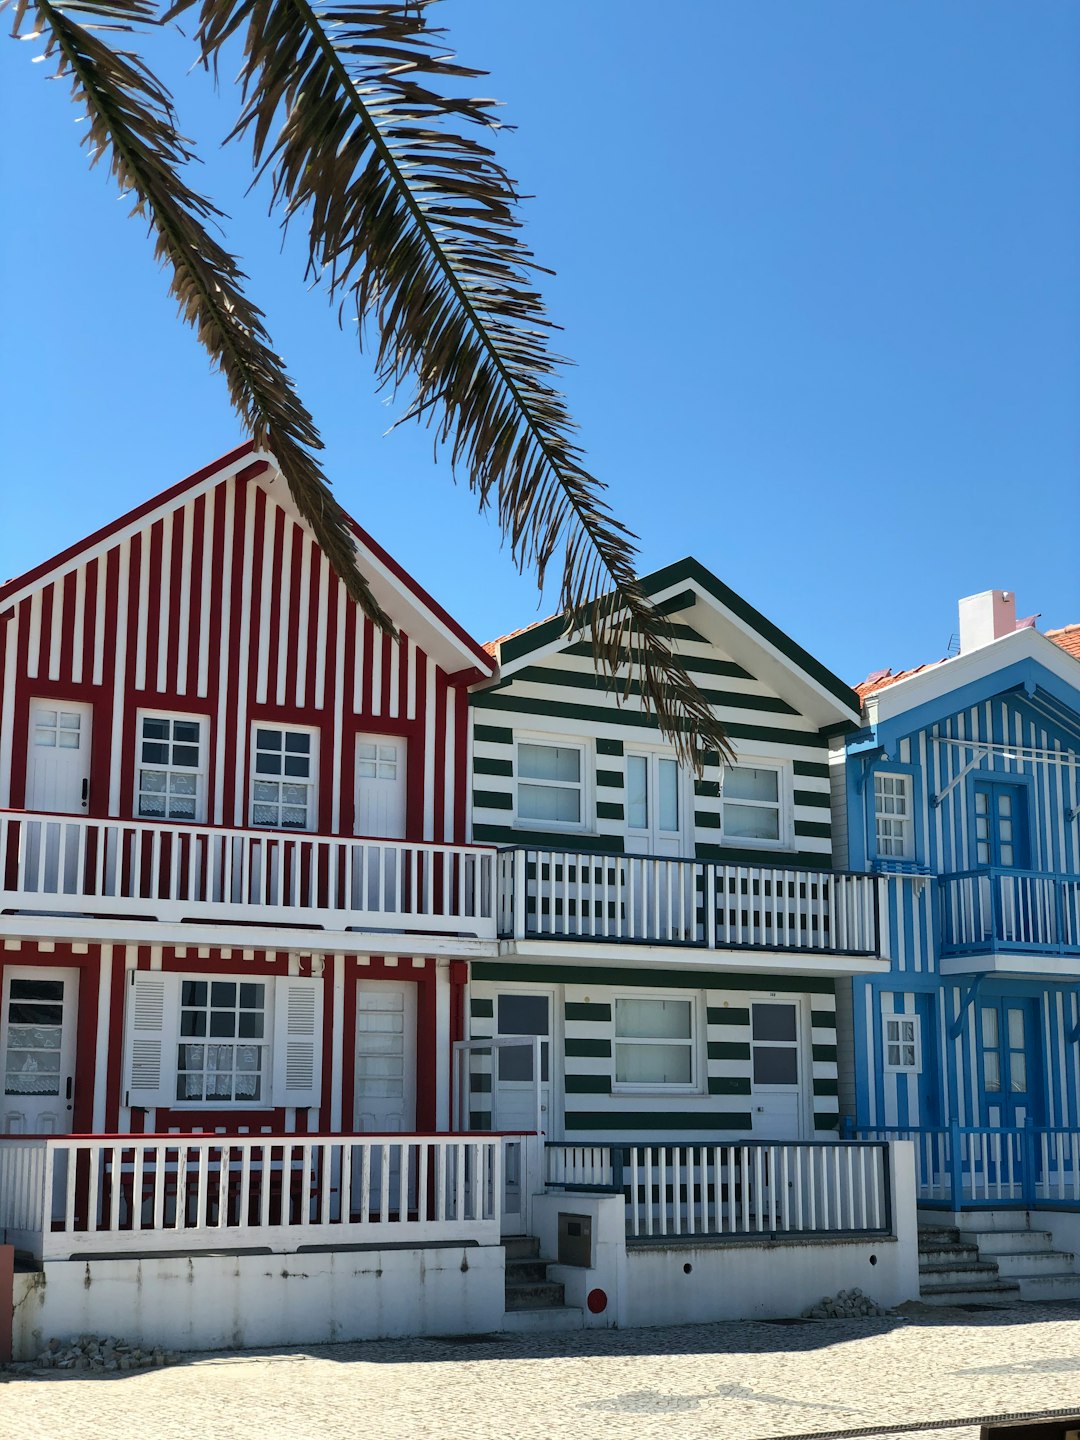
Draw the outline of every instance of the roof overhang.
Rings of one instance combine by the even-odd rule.
[[[1080,955],[1028,954],[1013,952],[945,956],[939,960],[939,973],[943,976],[970,977],[987,976],[1021,979],[1043,978],[1059,981],[1080,980]]]

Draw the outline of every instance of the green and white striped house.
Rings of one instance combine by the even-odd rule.
[[[876,880],[832,871],[827,741],[858,723],[858,699],[848,687],[697,562],[688,558],[646,577],[643,585],[672,621],[681,656],[719,715],[737,752],[737,766],[725,769],[714,756],[699,779],[681,768],[634,689],[613,691],[595,671],[589,639],[567,634],[559,616],[493,642],[499,676],[471,697],[472,839],[499,846],[499,959],[472,963],[468,1002],[468,1039],[509,1041],[493,1051],[473,1046],[470,1124],[504,1130],[530,1126],[538,1102],[547,1138],[579,1143],[594,1140],[809,1139],[834,1132],[838,1122],[834,983],[837,976],[885,971],[877,939]]]

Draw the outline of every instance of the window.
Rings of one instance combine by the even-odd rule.
[[[357,773],[360,779],[377,779],[393,781],[398,780],[399,760],[399,745],[395,743],[380,743],[360,741],[357,746]]]
[[[649,832],[650,836],[678,835],[680,829],[679,770],[677,761],[657,753],[626,753],[626,778],[627,792],[626,821],[629,829]]]
[[[776,767],[758,766],[735,766],[727,769],[723,779],[723,833],[726,840],[738,839],[761,843],[780,843],[784,837],[781,816],[782,799],[780,770]]]
[[[911,805],[911,779],[908,775],[875,773],[874,784],[876,847],[878,856],[882,858],[911,859],[914,853]]]
[[[312,731],[288,728],[271,728],[255,726],[251,821],[253,825],[284,829],[311,830],[315,822],[315,760],[316,736]]]
[[[139,717],[136,783],[136,814],[142,818],[193,821],[202,820],[205,770],[203,760],[203,724],[199,718],[143,714]]]
[[[696,1085],[694,1036],[695,1002],[690,998],[656,998],[634,996],[615,999],[615,1085],[638,1088],[675,1087],[690,1089]]]
[[[583,780],[584,774],[584,752],[581,746],[569,744],[548,744],[520,741],[517,747],[517,818],[532,823],[574,827],[581,827],[584,822]]]
[[[754,1003],[751,1008],[752,1072],[754,1086],[797,1086],[799,1077],[798,1004],[785,1002],[781,1003]]]
[[[884,1017],[885,1071],[891,1073],[918,1073],[921,1069],[920,1025],[918,1017],[912,1016]]]
[[[80,748],[81,715],[79,712],[70,712],[59,710],[37,709],[34,718],[34,744],[38,747],[76,749]]]
[[[181,982],[180,1009],[180,1036],[177,1065],[176,1098],[179,1103],[198,1101],[217,1103],[239,1101],[257,1104],[263,1102],[267,1076],[268,1044],[265,983],[229,980],[191,980]]]

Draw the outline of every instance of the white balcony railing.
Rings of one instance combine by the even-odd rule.
[[[546,1183],[568,1189],[598,1189],[622,1192],[626,1199],[626,1237],[643,1240],[684,1236],[760,1238],[781,1235],[890,1233],[891,1229],[889,1155],[887,1143],[831,1142],[676,1144],[663,1143],[617,1144],[555,1142],[547,1144]]]
[[[991,868],[942,876],[940,882],[942,917],[942,954],[949,955],[1007,950],[1068,955],[1080,955],[1080,876],[1043,872]]]
[[[338,931],[375,929],[495,937],[495,853],[492,849],[284,832],[0,811],[0,910],[178,921],[234,921],[300,925]]]
[[[519,939],[542,937],[694,945],[710,948],[747,947],[783,950],[809,950],[854,955],[879,955],[879,881],[877,876],[767,864],[749,865],[648,856],[613,855],[521,847],[499,852],[499,935]]]
[[[302,1247],[355,1243],[420,1244],[435,1242],[498,1244],[502,1203],[502,1156],[507,1137],[446,1135],[361,1137],[169,1135],[88,1137],[0,1137],[0,1237],[39,1259],[188,1252],[257,1247],[290,1254]]]

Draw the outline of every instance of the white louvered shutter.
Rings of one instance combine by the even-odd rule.
[[[274,1028],[274,1105],[303,1108],[319,1105],[321,1096],[321,1044],[323,1001],[323,980],[283,976],[276,981]]]
[[[177,1013],[177,977],[157,972],[129,972],[126,990],[125,1043],[125,1099],[128,1106],[149,1108],[175,1104]]]

